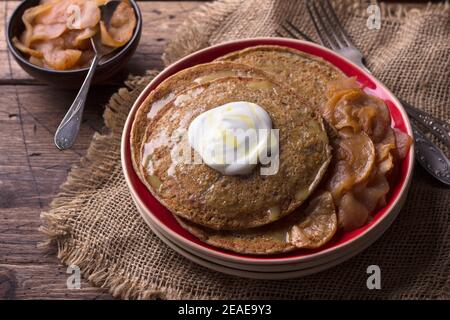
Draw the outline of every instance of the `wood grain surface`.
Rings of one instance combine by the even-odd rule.
[[[142,74],[148,69],[162,69],[161,55],[166,44],[175,35],[174,31],[186,15],[200,5],[199,1],[139,1],[143,17],[143,26],[141,42],[126,71],[114,79],[114,85],[92,87],[90,92],[79,136],[73,149],[62,152],[56,149],[53,143],[53,136],[58,125],[75,96],[77,91],[59,90],[41,84],[32,78],[21,69],[7,51],[5,39],[5,24],[11,13],[20,1],[7,0],[0,3],[0,18],[2,22],[0,26],[0,299],[103,299],[112,297],[104,290],[93,287],[83,280],[80,289],[67,289],[66,281],[69,275],[53,254],[49,254],[36,246],[46,238],[37,230],[40,225],[40,212],[47,208],[52,198],[57,194],[59,186],[64,182],[71,166],[78,161],[88,148],[92,135],[103,128],[102,114],[104,106],[123,80],[127,73]]]
[[[84,155],[94,132],[101,131],[103,126],[102,114],[104,106],[128,73],[142,74],[148,69],[162,69],[161,55],[166,44],[175,34],[176,27],[182,22],[184,17],[200,5],[201,1],[139,1],[143,17],[143,26],[141,42],[126,71],[114,79],[113,84],[100,86],[91,88],[79,136],[73,149],[61,152],[53,144],[53,136],[60,121],[76,95],[76,91],[58,90],[39,83],[24,72],[15,62],[7,51],[5,39],[5,25],[12,11],[21,2],[16,0],[3,0],[0,4],[0,18],[3,22],[0,26],[0,299],[108,299],[112,298],[105,290],[93,287],[82,279],[81,289],[68,289],[66,283],[68,276],[66,267],[60,264],[55,255],[38,248],[37,245],[46,239],[38,230],[40,223],[40,213],[47,208],[52,198],[57,194],[59,187],[65,180],[70,167]],[[394,1],[409,6],[410,2]]]

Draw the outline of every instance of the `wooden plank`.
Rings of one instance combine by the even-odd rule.
[[[47,207],[52,198],[57,194],[60,184],[64,182],[71,166],[85,153],[94,132],[99,131],[103,125],[102,115],[104,106],[117,86],[101,86],[91,89],[80,134],[74,147],[70,150],[62,152],[55,148],[52,141],[54,133],[67,108],[77,93],[69,90],[56,90],[44,85],[40,85],[21,70],[8,54],[4,36],[4,24],[0,24],[0,31],[0,122],[0,299],[67,298],[99,299],[112,297],[102,289],[92,287],[83,279],[80,290],[69,290],[66,286],[67,275],[65,267],[60,265],[56,257],[37,248],[37,244],[45,240],[44,236],[37,231],[40,224],[40,212]],[[129,72],[142,75],[147,69],[162,68],[161,55],[165,46],[174,34],[173,30],[182,21],[183,17],[198,6],[198,2],[160,2],[140,2],[145,22],[140,45],[128,68]],[[20,1],[7,1],[0,5],[0,16],[4,21]]]
[[[93,288],[84,282],[81,290],[71,291],[66,288],[67,276],[54,255],[49,255],[43,250],[37,248],[37,244],[45,240],[44,236],[38,232],[41,210],[47,208],[49,203],[58,191],[59,185],[65,180],[70,166],[77,161],[87,148],[93,133],[101,128],[103,107],[107,102],[114,88],[104,87],[95,88],[89,96],[85,114],[85,120],[81,127],[79,138],[73,150],[61,152],[53,146],[52,137],[66,109],[74,97],[75,92],[62,90],[56,91],[46,86],[1,86],[0,105],[0,255],[0,298],[75,298],[80,297],[92,298],[109,297],[103,290]]]
[[[18,79],[23,78],[27,79],[31,79],[17,64],[10,55],[7,48],[6,39],[6,32],[5,28],[9,18],[9,14],[12,13],[13,9],[18,5],[20,1],[6,1],[0,5],[0,18],[2,22],[0,25],[0,81],[3,82],[8,81],[15,78]]]
[[[140,1],[139,4],[143,18],[143,26],[141,40],[135,54],[130,61],[126,71],[135,74],[143,74],[148,68],[162,68],[163,64],[161,59],[161,55],[168,40],[172,38],[175,30],[185,16],[200,5],[201,1]],[[17,0],[8,0],[0,5],[0,19],[6,23],[0,23],[0,84],[12,84],[16,83],[20,84],[39,83],[21,69],[7,49],[5,37],[5,25],[11,14],[20,2]]]
[[[111,297],[105,289],[96,288],[91,286],[83,279],[81,279],[80,289],[68,289],[66,284],[67,278],[69,275],[65,266],[59,265],[55,257],[54,260],[47,264],[34,265],[14,264],[6,264],[0,265],[0,299],[100,299],[111,299]]]

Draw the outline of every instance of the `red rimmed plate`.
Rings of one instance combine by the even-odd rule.
[[[152,231],[165,242],[170,241],[170,247],[177,246],[176,252],[183,251],[183,256],[190,258],[195,257],[213,264],[214,268],[209,264],[198,263],[197,259],[190,259],[193,261],[216,271],[227,273],[227,269],[242,270],[259,273],[251,276],[252,278],[256,275],[262,276],[266,279],[292,278],[301,277],[310,274],[314,269],[317,272],[325,270],[334,266],[354,256],[372,244],[391,224],[396,219],[396,214],[390,214],[384,221],[384,225],[372,230],[371,237],[367,237],[366,241],[354,241],[351,246],[346,247],[346,252],[340,252],[340,254],[329,255],[325,258],[308,261],[302,261],[297,263],[264,265],[238,263],[226,260],[219,259],[213,256],[203,254],[199,251],[194,250],[192,247],[184,246],[162,230],[159,226],[155,224],[146,210],[141,207],[136,203],[137,208],[141,215],[147,223]],[[238,274],[238,276],[250,277],[248,275]],[[225,270],[220,268],[225,266]]]
[[[251,38],[224,43],[198,51],[169,66],[156,77],[143,91],[134,104],[127,119],[122,136],[121,152],[123,169],[126,180],[134,199],[146,212],[151,220],[168,236],[184,247],[189,247],[206,255],[233,262],[248,264],[262,264],[260,265],[298,263],[304,261],[319,260],[329,255],[338,255],[343,254],[357,242],[373,240],[376,229],[381,228],[387,216],[397,215],[406,197],[412,177],[414,158],[413,146],[411,147],[407,156],[400,165],[398,178],[392,189],[387,205],[374,214],[372,220],[362,227],[350,232],[339,232],[331,241],[321,248],[314,250],[298,250],[285,254],[264,256],[240,254],[211,246],[201,241],[180,226],[168,209],[158,202],[139,179],[133,168],[130,149],[130,132],[136,111],[151,91],[155,88],[166,78],[183,69],[199,64],[209,62],[228,53],[257,45],[278,45],[293,48],[323,58],[341,70],[348,76],[355,76],[360,85],[368,92],[384,100],[390,110],[392,119],[392,126],[412,136],[412,132],[407,115],[400,103],[391,92],[372,76],[348,60],[328,49],[312,43],[300,40],[281,38]]]
[[[293,268],[289,270],[280,271],[271,269],[270,271],[264,271],[264,269],[257,270],[255,267],[261,268],[264,266],[256,266],[252,269],[246,265],[240,268],[224,264],[220,262],[218,263],[210,259],[206,259],[193,253],[188,251],[184,248],[179,246],[168,238],[150,221],[146,221],[152,231],[167,245],[179,254],[192,261],[202,266],[212,270],[227,274],[244,278],[267,280],[282,280],[303,277],[323,271],[333,267],[351,258],[363,249],[359,248],[326,263],[316,265],[306,268]],[[149,216],[145,213],[140,212],[143,214],[144,219]]]

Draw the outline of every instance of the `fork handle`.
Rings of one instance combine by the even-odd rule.
[[[418,127],[411,120],[411,124],[414,134],[415,150],[418,162],[433,176],[440,181],[450,187],[450,161],[445,155],[432,141],[428,139]]]
[[[450,124],[431,115],[414,107],[406,101],[402,100],[401,101],[407,113],[418,122],[424,126],[439,139],[450,149]]]

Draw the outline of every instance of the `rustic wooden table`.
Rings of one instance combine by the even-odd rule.
[[[148,69],[159,69],[163,67],[161,55],[167,42],[175,35],[174,31],[186,15],[200,5],[201,1],[139,1],[143,16],[143,28],[141,42],[124,75],[115,79],[115,84],[106,86],[98,86],[91,89],[78,140],[72,149],[62,152],[56,149],[53,143],[53,136],[58,125],[76,94],[76,91],[60,90],[41,84],[26,74],[15,62],[7,51],[5,37],[5,24],[11,13],[20,1],[16,0],[4,0],[0,7],[0,17],[4,22],[0,27],[0,299],[106,299],[112,297],[104,290],[93,287],[83,280],[79,290],[68,290],[66,284],[68,275],[64,266],[53,256],[36,246],[46,238],[37,230],[40,225],[40,212],[46,209],[53,197],[57,194],[60,184],[64,182],[71,166],[87,151],[93,133],[101,130],[103,125],[102,111],[111,94],[117,90],[126,73],[142,74]]]
[[[85,111],[85,115],[76,144],[72,149],[62,152],[56,149],[53,143],[53,136],[58,125],[76,95],[76,91],[60,90],[38,83],[22,70],[7,51],[5,37],[5,23],[14,9],[21,1],[15,0],[7,0],[0,4],[0,17],[3,22],[0,26],[0,299],[61,298],[101,299],[111,297],[108,293],[83,281],[80,290],[68,290],[66,286],[67,275],[65,267],[61,265],[54,255],[48,255],[44,250],[37,248],[37,244],[46,239],[38,230],[40,223],[40,212],[46,209],[53,197],[57,194],[59,186],[63,183],[70,168],[87,151],[93,132],[100,131],[103,125],[102,111],[109,98],[117,89],[123,79],[116,78],[116,85],[98,86],[91,89]],[[159,69],[163,67],[161,55],[166,44],[174,35],[174,30],[187,14],[199,6],[199,1],[139,1],[143,17],[143,28],[141,41],[136,53],[129,64],[127,72],[135,74],[142,74],[148,69]]]

